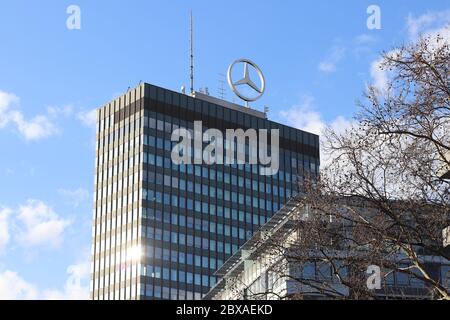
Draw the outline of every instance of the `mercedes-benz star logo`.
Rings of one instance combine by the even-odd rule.
[[[229,66],[227,76],[229,85],[232,90],[238,97],[247,102],[257,101],[264,93],[265,89],[265,79],[263,74],[259,67],[255,63],[248,59],[238,59]],[[232,77],[232,73],[233,69],[236,64],[241,64],[242,62],[244,65],[244,75],[242,79],[233,83]],[[254,97],[249,97],[241,93],[237,88],[237,86],[247,85],[258,94]],[[260,88],[250,79],[249,70],[249,65],[254,68],[258,75],[260,79],[261,86]]]

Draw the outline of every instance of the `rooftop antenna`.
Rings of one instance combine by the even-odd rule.
[[[266,104],[264,107],[264,112],[266,116],[267,119],[268,115],[268,114],[270,110],[268,106]]]
[[[194,94],[194,57],[193,38],[193,18],[192,9],[190,12],[190,90],[191,94]]]
[[[225,100],[226,91],[225,86],[225,75],[221,73],[219,73],[219,79],[218,96],[221,100]]]

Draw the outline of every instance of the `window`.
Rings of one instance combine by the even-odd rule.
[[[169,273],[170,273],[168,268],[163,268],[163,279],[166,280],[170,280]]]
[[[415,268],[411,270],[416,276],[411,276],[410,281],[412,287],[422,287],[424,286],[424,282],[416,277],[421,277],[422,275],[420,271],[417,269]]]
[[[171,272],[171,281],[177,281],[178,277],[177,276],[177,270],[172,269]]]
[[[178,197],[174,195],[172,195],[172,206],[177,207],[178,205]]]
[[[161,287],[159,286],[155,286],[154,289],[154,296],[157,298],[161,298]]]
[[[197,274],[196,273],[194,278],[195,280],[195,285],[201,285],[201,275]]]
[[[170,187],[171,185],[171,177],[167,175],[164,175],[164,185]]]
[[[178,242],[178,234],[174,232],[171,232],[171,241],[173,244],[177,244]]]
[[[409,284],[409,279],[408,274],[407,274],[403,272],[396,272],[396,279],[397,285],[401,286],[405,286]]]
[[[163,260],[166,261],[170,261],[170,251],[167,249],[163,249]]]
[[[162,230],[160,229],[155,229],[155,240],[162,240]]]
[[[167,287],[163,287],[163,295],[162,293],[163,299],[169,299],[169,294],[170,290],[169,292],[170,289]]]
[[[209,171],[207,167],[203,167],[202,170],[202,177],[207,179],[209,176]]]
[[[157,185],[161,185],[163,182],[163,175],[159,174],[156,174],[156,183]]]
[[[183,282],[183,284],[186,280],[186,273],[183,271],[179,271],[179,277],[178,275],[179,282]]]
[[[185,259],[185,253],[183,252],[179,252],[178,256],[179,260],[179,263],[184,264],[185,264],[186,260]]]
[[[211,250],[211,251],[215,251],[216,247],[216,241],[211,239],[210,242],[209,246]]]
[[[204,196],[208,196],[208,190],[209,192],[208,186],[204,185],[202,185],[202,195]]]
[[[183,227],[187,226],[186,225],[186,217],[184,216],[179,216],[179,225]]]
[[[157,120],[157,130],[163,131],[164,129],[164,122],[161,120]]]
[[[195,247],[197,248],[201,248],[201,238],[199,237],[195,237]]]
[[[161,248],[155,248],[155,252],[154,257],[156,259],[161,259],[162,252]],[[150,249],[147,252],[149,257],[152,257],[152,248],[148,248]]]
[[[327,263],[321,263],[318,267],[318,276],[322,279],[327,279],[331,278],[331,266]]]
[[[177,257],[178,259],[178,252],[174,250],[172,250],[171,253],[171,260],[172,262],[176,262],[178,261]]]
[[[152,129],[156,129],[156,119],[155,119],[151,117],[148,120],[148,126]]]
[[[209,285],[209,276],[205,275],[203,275],[202,278],[202,285],[208,287]]]
[[[202,267],[204,268],[208,268],[208,261],[209,263],[208,259],[209,261],[208,257],[202,257]]]
[[[181,245],[185,245],[186,243],[186,238],[185,234],[181,233],[179,235],[179,244]]]
[[[164,204],[166,205],[170,205],[170,195],[166,194],[164,194]]]
[[[163,149],[163,139],[161,138],[157,138],[157,148],[159,149]]]
[[[443,278],[442,276],[444,286],[446,286],[446,288],[450,289],[450,265],[446,266],[444,266],[443,265],[442,270]]]
[[[192,284],[193,282],[193,274],[189,272],[187,272],[186,275],[186,283],[188,284]]]
[[[303,277],[306,279],[314,279],[315,277],[315,264],[312,262],[308,263],[306,263],[303,267]]]

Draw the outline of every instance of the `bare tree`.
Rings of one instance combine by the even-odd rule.
[[[387,75],[386,88],[367,87],[353,126],[343,134],[328,128],[326,135],[326,151],[332,159],[329,166],[321,170],[320,178],[308,180],[301,186],[302,196],[294,200],[303,205],[297,210],[310,212],[307,219],[297,219],[295,224],[296,238],[292,241],[286,241],[285,234],[264,239],[265,255],[282,258],[277,263],[267,263],[267,271],[298,285],[299,290],[285,298],[301,299],[316,295],[323,298],[344,299],[366,299],[383,296],[398,298],[415,297],[450,299],[449,287],[439,272],[441,264],[450,264],[450,248],[443,248],[442,230],[450,225],[450,181],[443,179],[438,173],[445,167],[450,168],[450,160],[446,156],[450,150],[450,47],[446,40],[439,36],[425,38],[383,54],[381,68]],[[384,285],[380,291],[367,288],[365,271],[370,264],[381,267]],[[413,285],[402,287],[388,281],[393,275],[417,286],[416,292]],[[255,292],[254,296],[271,294],[271,287],[265,292]]]

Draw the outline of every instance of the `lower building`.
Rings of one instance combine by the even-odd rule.
[[[357,280],[366,287],[369,281],[367,272],[377,266],[370,266],[366,256],[364,259],[368,270],[352,270],[352,260],[348,258],[348,252],[338,251],[329,251],[325,254],[334,255],[331,259],[324,259],[324,254],[314,250],[307,252],[299,252],[296,244],[301,236],[299,225],[307,222],[314,213],[308,206],[303,204],[298,197],[291,200],[251,237],[215,274],[221,278],[203,299],[208,300],[268,300],[291,299],[335,299],[358,298],[354,288],[343,284],[356,275],[361,278]],[[370,290],[373,297],[380,299],[419,299],[434,298],[434,293],[427,283],[405,272],[399,272],[400,268],[393,270],[379,269],[380,275],[380,285]],[[420,258],[428,273],[449,292],[450,286],[450,261],[444,258],[423,253]],[[395,255],[396,263],[406,261],[405,256]],[[360,206],[354,210],[367,210],[367,206]],[[355,266],[359,263],[355,255]],[[450,253],[448,246],[446,256]]]
[[[450,179],[450,165],[447,165],[442,169],[440,173],[440,177],[443,179]],[[450,151],[446,153],[445,158],[447,162],[450,162]]]

